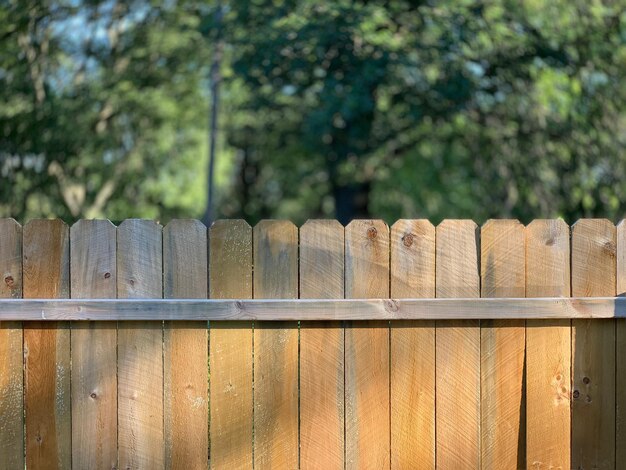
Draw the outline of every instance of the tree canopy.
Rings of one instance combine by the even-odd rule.
[[[299,222],[311,217],[337,217],[344,222],[354,217],[413,218],[469,217],[481,221],[491,217],[563,217],[570,221],[583,216],[622,217],[626,198],[626,110],[626,1],[604,2],[595,0],[471,1],[224,1],[207,6],[197,1],[69,1],[0,3],[0,93],[5,104],[0,110],[0,169],[4,183],[0,189],[0,215],[23,217],[57,215],[66,218],[105,216],[114,219],[135,216],[162,218],[202,215],[205,205],[209,68],[218,40],[223,46],[217,187],[219,216],[246,218],[252,222],[264,217],[287,217]]]

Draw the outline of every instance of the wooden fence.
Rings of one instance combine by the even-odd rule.
[[[0,299],[325,299],[536,298],[532,300],[491,303],[483,319],[465,319],[462,303],[481,305],[471,300],[445,303],[462,311],[451,320],[384,320],[379,317],[346,321],[193,321],[56,321],[44,320],[0,322],[0,468],[149,469],[270,469],[626,469],[626,319],[593,318],[585,302],[561,302],[563,318],[533,318],[532,310],[542,297],[610,297],[600,305],[623,305],[611,298],[626,291],[626,225],[597,219],[580,220],[571,227],[559,220],[535,220],[526,227],[513,220],[490,220],[480,228],[469,220],[447,220],[435,227],[426,220],[400,220],[390,228],[380,220],[355,220],[345,228],[335,221],[310,221],[299,228],[286,221],[262,221],[253,228],[239,220],[217,221],[209,230],[196,220],[176,220],[163,227],[149,220],[126,220],[117,227],[107,221],[79,221],[70,228],[59,220],[34,220],[22,227],[11,219],[0,219]],[[27,303],[0,303],[0,318],[19,318],[7,310]],[[71,318],[87,315],[80,305]],[[396,308],[390,300],[380,308]]]

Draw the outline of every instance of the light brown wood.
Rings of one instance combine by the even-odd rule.
[[[527,407],[526,459],[528,469],[570,469],[570,397],[571,333],[569,320],[527,320],[526,341],[526,399]],[[560,296],[568,297],[570,293],[570,229],[562,220],[535,220],[526,227],[526,296],[531,297]]]
[[[252,444],[253,432],[253,386],[252,323],[248,321],[241,322],[218,321],[210,323],[210,445],[211,469],[250,469],[253,464]],[[221,220],[214,223],[210,229],[209,275],[210,295],[212,299],[227,298],[252,299],[252,229],[244,220]]]
[[[345,336],[345,395],[346,469],[386,469],[390,468],[389,347],[389,323],[385,321],[354,321],[346,325]],[[382,220],[357,220],[350,223],[345,230],[345,297],[353,298],[389,297],[389,229]]]
[[[163,331],[161,322],[126,322],[118,324],[118,420],[119,468],[142,468],[158,470],[164,468],[163,399]],[[118,273],[117,280],[118,298],[162,298],[162,227],[156,223],[148,220],[128,219],[119,225],[117,233],[117,261]]]
[[[22,324],[18,322],[1,322],[0,327],[0,470],[8,470],[24,467],[23,378],[23,339]],[[22,295],[22,228],[14,219],[0,219],[0,298],[20,299]]]
[[[617,318],[616,323],[616,468],[626,468],[626,447],[623,443],[626,442],[626,372],[626,330],[626,320]],[[616,294],[622,296],[626,294],[626,221],[622,220],[617,227],[617,257]]]
[[[480,337],[479,320],[462,320],[436,323],[436,424],[437,468],[442,470],[471,469],[480,468]],[[478,257],[478,229],[475,223],[469,220],[445,220],[436,228],[436,297],[480,297],[480,283]]]
[[[25,383],[24,406],[25,410],[26,466],[30,468],[71,468],[70,351],[70,335],[69,324],[65,322],[33,322],[24,326]],[[67,298],[69,294],[69,227],[60,220],[32,220],[23,227],[23,294],[25,298]]]
[[[525,398],[524,394],[525,325],[524,320],[486,320],[481,322],[481,461],[483,469],[504,470],[525,468]],[[488,220],[481,229],[481,297],[525,297],[525,227],[516,220]]]
[[[344,469],[344,333],[339,322],[302,322],[300,333],[300,446],[301,452],[300,469]],[[344,298],[344,227],[335,220],[309,220],[300,229],[300,298]]]
[[[298,328],[297,322],[256,322],[254,329],[254,469],[279,468],[297,468],[299,459],[298,444]],[[291,222],[266,220],[258,223],[253,230],[254,276],[254,298],[298,298],[298,230]]]
[[[108,469],[117,468],[117,331],[115,322],[73,322],[71,337],[72,371],[71,391],[72,413],[72,465],[76,468]],[[116,227],[107,220],[80,220],[70,228],[71,297],[75,299],[96,298],[116,298]]]
[[[170,469],[208,469],[208,449],[208,327],[207,322],[179,321],[164,324],[163,358],[164,362],[164,416],[165,468]],[[165,298],[207,298],[208,288],[207,227],[197,220],[172,220],[163,230],[163,286]]]
[[[615,375],[616,333],[614,320],[572,320],[572,398],[572,467],[577,468],[591,468],[604,469],[615,468]],[[616,284],[616,229],[612,223],[604,219],[582,219],[572,226],[572,294],[576,296],[611,296],[615,294]]]
[[[415,322],[411,321],[391,322],[391,370],[390,398],[391,414],[391,469],[432,469],[435,465],[435,336],[434,321]],[[435,228],[428,220],[400,220],[391,227],[390,280],[391,298],[433,298],[435,294]]]

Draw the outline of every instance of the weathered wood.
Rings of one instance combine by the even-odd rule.
[[[278,323],[257,322],[254,327],[254,463],[255,469],[278,468],[297,468],[299,459],[298,444],[298,326],[296,322]],[[259,298],[298,298],[298,230],[290,221],[260,221],[254,228],[253,234],[254,272],[254,297]]]
[[[163,400],[163,360],[162,351],[163,331],[161,322],[125,322],[118,325],[118,432],[120,468],[146,468],[158,470],[164,468]],[[118,298],[162,298],[162,230],[160,225],[148,220],[127,219],[118,227],[117,238]]]
[[[436,422],[437,468],[442,470],[467,468],[472,469],[480,468],[480,335],[479,322],[475,320],[462,320],[436,324]],[[445,220],[436,228],[436,297],[480,297],[480,282],[478,258],[478,229],[475,223],[469,220]]]
[[[383,320],[468,320],[491,319],[511,320],[520,319],[601,319],[626,318],[626,297],[569,298],[553,298],[501,299],[492,298],[408,299],[311,299],[289,300],[270,299],[204,300],[183,299],[179,300],[65,300],[0,300],[0,321],[56,321],[60,320],[137,321],[189,320],[200,321],[248,321],[252,320],[275,321]]]
[[[390,465],[389,354],[389,324],[385,321],[356,321],[346,325],[345,336],[345,395],[346,469],[388,469]],[[350,223],[345,230],[345,298],[387,297],[389,293],[389,229],[382,220],[358,220]]]
[[[616,322],[616,469],[622,468],[626,468],[626,447],[623,442],[626,442],[626,320],[619,318]],[[617,258],[616,291],[617,295],[624,296],[626,293],[626,221],[622,220],[617,227]]]
[[[25,410],[26,468],[58,468],[63,469],[71,467],[71,414],[70,391],[70,331],[68,323],[33,322],[24,326],[25,383],[24,406]],[[69,294],[69,227],[60,220],[33,220],[23,227],[23,298],[67,298]]]
[[[523,320],[486,320],[481,323],[481,463],[483,469],[504,470],[525,468],[525,398],[524,393],[525,325]],[[525,227],[516,220],[488,220],[481,229],[481,297],[523,297],[525,293]]]
[[[301,324],[300,337],[300,469],[344,469],[344,332],[339,322],[307,322]],[[344,227],[335,220],[309,220],[300,229],[300,298],[344,298]]]
[[[110,469],[117,468],[117,331],[115,322],[75,322],[72,326],[71,340],[72,368],[71,394],[72,410],[72,465],[76,468]],[[116,227],[107,220],[80,220],[70,228],[71,297],[75,299],[96,298],[116,298]]]
[[[533,469],[570,469],[570,399],[571,333],[569,320],[527,320],[526,341],[526,358],[527,466]],[[526,293],[527,297],[560,296],[568,297],[570,293],[570,229],[562,220],[535,220],[526,227]]]
[[[435,336],[434,321],[415,322],[409,321],[392,322],[390,331],[391,363],[390,403],[391,409],[391,469],[432,469],[435,465]],[[400,220],[391,227],[390,280],[390,290],[392,298],[433,298],[435,294],[435,228],[428,220]]]
[[[208,330],[206,322],[181,321],[177,322],[169,321],[164,326],[163,358],[164,362],[164,415],[165,469],[208,469],[208,450]],[[196,220],[172,220],[163,230],[163,298],[207,298],[208,290],[207,267],[207,226]]]
[[[0,327],[0,470],[11,470],[15,468],[24,468],[23,375],[23,337],[22,324],[18,322],[1,322]],[[22,298],[22,228],[14,219],[0,219],[0,298],[18,299]]]
[[[615,468],[615,375],[616,333],[614,320],[572,320],[572,381],[573,385],[572,420],[572,468],[591,468],[604,469]],[[612,223],[604,219],[583,219],[572,226],[572,294],[576,296],[615,296],[616,280],[616,229]]]
[[[253,335],[251,322],[210,322],[210,446],[211,469],[250,469],[253,464],[252,442],[253,430],[253,355],[252,349]],[[211,299],[228,298],[252,299],[252,229],[244,220],[222,220],[214,223],[210,229],[209,275],[210,295]]]

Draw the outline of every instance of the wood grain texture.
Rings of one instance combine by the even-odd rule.
[[[570,416],[571,394],[570,386],[571,348],[570,320],[527,320],[526,341],[527,444],[526,457],[528,469],[570,469]],[[570,228],[563,220],[535,220],[526,227],[526,297],[570,296]]]
[[[254,469],[279,468],[298,468],[298,438],[298,324],[294,322],[256,322],[254,329]],[[253,230],[254,276],[254,298],[298,298],[298,230],[290,221],[266,220],[258,223]]]
[[[25,410],[26,464],[27,468],[58,468],[63,469],[71,467],[71,414],[70,391],[70,335],[69,324],[65,322],[33,322],[24,326],[25,382],[24,404]],[[69,294],[69,227],[60,220],[32,220],[23,227],[23,298],[67,298]]]
[[[391,358],[391,469],[430,469],[435,467],[435,336],[434,321],[413,322],[409,321],[391,322],[390,336]],[[428,220],[400,220],[391,227],[390,288],[391,298],[433,298],[435,294],[435,228]]]
[[[614,320],[572,320],[572,369],[573,373],[572,412],[572,467],[585,469],[604,469],[615,468],[615,375],[616,333]],[[604,219],[583,219],[572,226],[572,255],[571,259],[572,281],[572,294],[576,296],[610,296],[615,294],[616,284],[616,229],[612,223]]]
[[[240,322],[211,322],[210,329],[210,445],[211,469],[250,469],[253,464],[253,359],[252,348],[253,340],[252,323],[248,321]],[[211,226],[209,236],[210,249],[209,256],[210,261],[209,274],[210,295],[212,299],[229,298],[252,299],[252,229],[244,220],[219,220]]]
[[[163,348],[164,370],[164,416],[165,468],[170,469],[180,468],[197,469],[207,469],[209,460],[208,449],[209,424],[208,419],[208,322],[172,321],[165,323]],[[163,294],[165,298],[207,298],[208,288],[207,227],[197,220],[171,220],[163,230]]]
[[[346,325],[345,336],[345,395],[346,469],[388,469],[390,465],[389,351],[389,323],[385,321],[354,321]],[[389,229],[382,220],[354,220],[345,228],[345,298],[383,298],[389,296]]]
[[[21,322],[1,322],[0,327],[0,470],[7,470],[24,467],[23,378],[23,334]],[[18,299],[22,298],[22,228],[14,219],[0,219],[0,298]]]
[[[479,321],[472,320],[436,322],[436,423],[437,469],[480,469],[480,334]],[[478,226],[471,220],[445,220],[436,228],[436,297],[480,297],[480,282],[478,258]]]
[[[525,353],[525,322],[521,320],[486,320],[481,322],[481,461],[483,469],[503,470],[525,468],[525,423],[524,367]],[[525,227],[516,220],[488,220],[481,229],[481,297],[525,297]]]
[[[626,372],[626,330],[626,319],[616,319],[616,326],[616,434],[616,468],[626,468],[626,447],[623,443],[626,442]],[[622,220],[617,227],[617,260],[616,291],[617,295],[623,296],[626,292],[626,221]]]
[[[118,420],[119,462],[120,468],[164,469],[163,398],[163,331],[161,322],[125,322],[118,325]],[[162,298],[162,227],[153,221],[133,219],[127,219],[119,225],[117,233],[117,289],[119,298]]]
[[[344,333],[339,322],[302,322],[300,333],[300,469],[344,469]],[[309,220],[300,229],[300,298],[344,298],[344,227],[335,220]]]
[[[117,468],[117,331],[115,322],[73,322],[71,335],[72,373],[71,395],[72,409],[72,465],[76,468],[110,469]],[[80,220],[70,228],[71,297],[75,299],[94,298],[116,298],[116,227],[107,220]]]

